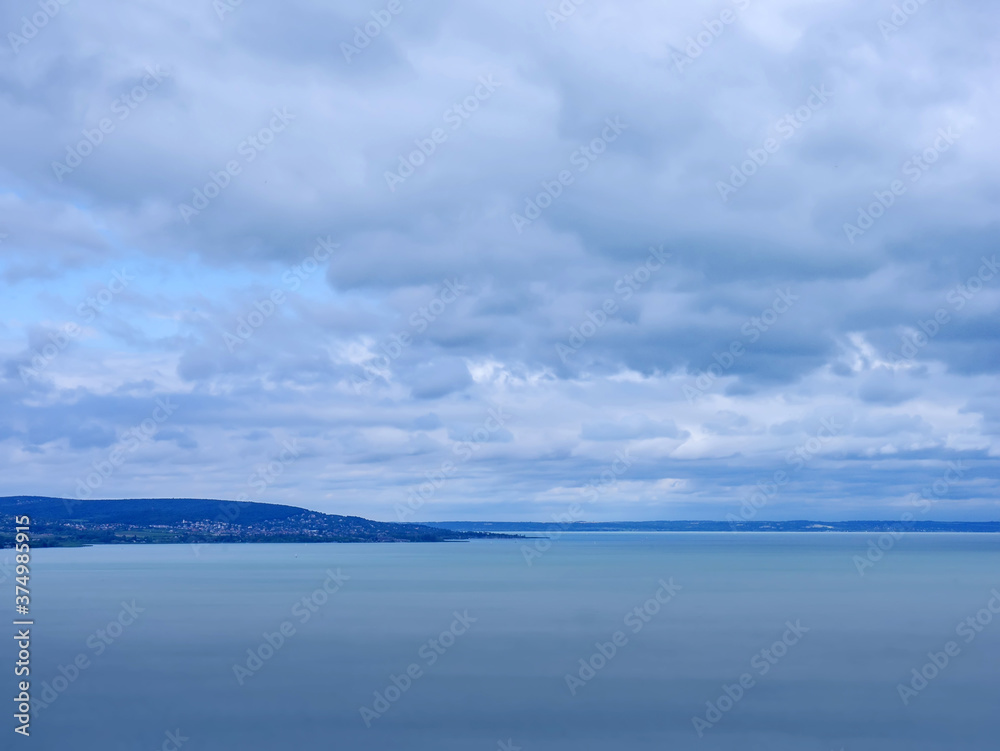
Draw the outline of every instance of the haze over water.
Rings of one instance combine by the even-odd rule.
[[[445,544],[213,545],[116,546],[35,551],[35,696],[81,653],[90,661],[49,707],[37,713],[27,747],[110,751],[160,748],[169,733],[181,732],[185,751],[343,748],[428,751],[515,748],[550,751],[624,749],[919,751],[997,749],[995,714],[999,699],[1000,618],[976,631],[970,643],[956,633],[956,625],[984,608],[1000,582],[1000,535],[906,535],[861,577],[853,561],[876,536],[856,534],[588,533],[564,535],[528,566],[519,540]],[[961,652],[905,706],[896,688],[952,640]],[[699,738],[692,721],[748,672],[754,684]],[[282,646],[239,681],[233,670],[287,621],[295,628]],[[361,711],[415,663],[420,673],[367,727]],[[572,693],[566,681],[620,630],[627,640]],[[329,569],[343,582],[324,604],[306,609],[300,601],[330,581]],[[807,630],[771,661],[759,655],[789,631],[788,623]],[[132,600],[138,613],[127,626],[106,630]],[[659,591],[668,601],[641,618],[633,614]],[[663,595],[661,580],[679,588],[671,599]]]

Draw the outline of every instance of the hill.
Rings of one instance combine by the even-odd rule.
[[[73,546],[92,544],[262,542],[438,542],[500,536],[476,531],[455,531],[427,525],[377,522],[358,517],[326,514],[298,507],[258,502],[238,502],[203,499],[160,499],[78,500],[33,496],[0,497],[0,548],[14,546],[14,516],[27,515],[30,519],[32,547]]]

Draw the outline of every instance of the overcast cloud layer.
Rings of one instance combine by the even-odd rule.
[[[6,137],[0,140],[0,366],[0,493],[90,497],[244,497],[383,519],[616,519],[831,518],[996,519],[998,515],[998,198],[998,5],[990,2],[842,2],[739,0],[721,3],[452,1],[233,3],[223,1],[126,3],[12,1],[0,9],[0,106]]]

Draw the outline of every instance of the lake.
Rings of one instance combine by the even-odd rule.
[[[999,748],[1000,672],[1000,603],[1000,535],[910,534],[869,555],[873,534],[715,533],[570,533],[547,542],[503,540],[437,544],[213,545],[112,546],[34,551],[32,568],[33,648],[32,691],[39,704],[25,748],[100,750],[352,749],[582,751],[593,749],[670,749],[800,751],[907,751]]]

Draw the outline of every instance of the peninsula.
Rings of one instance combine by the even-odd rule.
[[[479,531],[455,531],[418,524],[377,522],[358,517],[327,514],[298,507],[268,503],[197,499],[78,500],[33,496],[0,497],[0,548],[13,547],[15,538],[13,524],[15,516],[28,516],[31,521],[32,547],[71,547],[96,544],[322,542],[439,542],[513,536]]]

